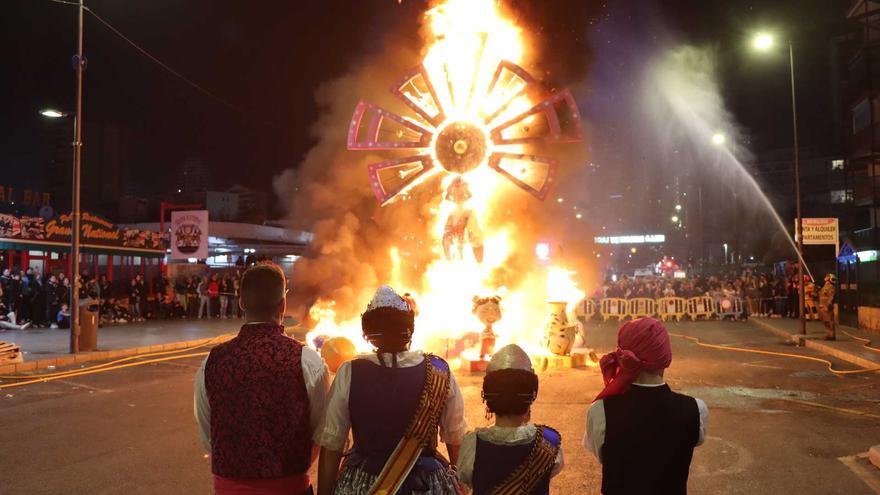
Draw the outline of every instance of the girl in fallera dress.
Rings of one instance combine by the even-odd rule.
[[[472,488],[474,495],[487,495],[495,493],[518,493],[532,495],[545,495],[549,493],[550,479],[561,471],[563,464],[560,434],[551,427],[531,423],[531,405],[537,397],[538,387],[538,377],[533,371],[530,358],[520,347],[511,344],[497,351],[488,365],[482,392],[488,413],[495,416],[495,425],[470,432],[464,437],[459,458],[459,477],[462,483]]]
[[[320,449],[318,495],[360,495],[370,493],[437,495],[457,495],[457,482],[450,465],[454,465],[465,429],[463,397],[448,366],[441,358],[409,349],[414,328],[414,308],[391,288],[383,285],[378,291],[362,316],[363,335],[374,347],[376,352],[361,356],[340,366],[331,389],[325,416],[314,438]],[[340,466],[350,430],[353,434],[353,446]],[[440,441],[446,444],[447,461],[438,448],[438,430]]]

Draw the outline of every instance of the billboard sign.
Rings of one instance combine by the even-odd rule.
[[[171,217],[171,232],[170,241],[171,253],[170,260],[185,260],[190,258],[203,259],[208,258],[208,210],[195,210],[193,211],[173,211]]]
[[[839,222],[837,218],[803,218],[803,245],[832,245],[836,246],[836,252],[839,252]],[[797,221],[795,221],[795,238],[797,241]]]

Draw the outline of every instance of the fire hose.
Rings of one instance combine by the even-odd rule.
[[[179,353],[190,351],[216,343],[225,336],[221,336],[207,342],[187,348],[170,351],[165,351],[132,356],[77,370],[45,374],[24,376],[0,376],[0,379],[15,380],[22,380],[13,383],[5,384],[0,384],[0,389],[4,389],[98,373],[155,363],[209,355],[208,351],[184,354]],[[834,369],[834,364],[829,360],[822,358],[797,354],[720,345],[701,342],[700,338],[669,332],[670,336],[691,341],[701,347],[717,350],[781,357],[817,362],[826,365],[828,371],[837,375],[853,375],[880,371],[880,366],[855,370],[840,370]],[[870,347],[870,340],[855,336],[845,331],[840,331],[856,340],[862,341],[865,348],[880,353],[880,348]],[[140,360],[152,357],[156,359]],[[127,361],[139,360],[133,363]],[[179,354],[172,356],[168,354]]]
[[[838,370],[834,369],[834,364],[829,360],[817,357],[757,349],[753,349],[704,343],[699,338],[670,332],[669,336],[680,338],[691,341],[702,347],[718,350],[722,350],[735,352],[748,353],[805,360],[821,363],[826,365],[829,372],[838,375],[851,375],[875,372],[880,371],[880,366],[855,370]],[[880,352],[880,349],[868,348]],[[868,340],[855,337],[860,340]],[[847,335],[853,336],[847,333]]]
[[[137,366],[173,360],[207,355],[208,351],[184,354],[179,354],[207,346],[214,345],[224,339],[228,335],[222,335],[203,343],[190,347],[174,350],[149,353],[128,357],[84,368],[59,372],[30,375],[0,375],[0,379],[9,380],[22,380],[12,383],[0,384],[0,389],[10,388],[91,374]],[[146,358],[156,358],[154,359],[142,360]],[[168,356],[172,354],[178,355]]]

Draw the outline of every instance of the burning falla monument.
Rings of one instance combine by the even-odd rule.
[[[417,239],[422,258],[427,252],[429,263],[408,265],[411,248],[393,245],[387,254],[393,265],[389,280],[381,280],[412,296],[419,308],[416,324],[416,343],[438,353],[458,347],[464,360],[479,361],[488,357],[496,341],[501,345],[515,340],[534,354],[569,354],[572,346],[559,343],[560,335],[571,333],[548,321],[546,302],[552,302],[550,320],[562,318],[585,296],[572,279],[574,273],[559,266],[529,265],[528,273],[503,277],[513,260],[533,255],[534,248],[516,226],[531,220],[521,209],[514,219],[504,210],[504,203],[531,201],[538,209],[549,194],[561,164],[553,151],[582,140],[581,120],[574,97],[568,89],[549,91],[521,65],[526,47],[522,30],[502,14],[493,0],[447,0],[425,12],[431,35],[422,61],[395,82],[389,78],[390,92],[403,111],[395,111],[363,99],[356,105],[347,131],[347,149],[380,157],[366,168],[370,186],[381,208],[425,208],[428,212],[428,238]],[[345,335],[360,343],[357,317],[339,322],[333,309],[337,301],[320,298],[309,312],[316,324],[311,334]],[[497,315],[488,320],[472,305],[493,300]],[[419,271],[416,284],[402,272]],[[464,337],[481,332],[475,343]],[[415,199],[427,197],[431,201],[417,205]]]

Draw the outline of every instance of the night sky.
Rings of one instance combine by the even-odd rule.
[[[216,187],[227,187],[235,182],[270,192],[272,177],[297,164],[313,142],[308,130],[319,114],[313,96],[320,83],[341,76],[358,60],[380,49],[389,31],[418,46],[418,21],[426,2],[386,0],[318,1],[261,0],[248,2],[225,0],[89,0],[86,4],[138,44],[215,96],[198,91],[143,56],[90,16],[86,15],[86,53],[89,61],[84,94],[86,123],[111,123],[129,131],[128,159],[143,194],[164,191],[181,163],[188,158],[201,158],[211,169]],[[781,53],[776,60],[757,60],[744,52],[748,37],[755,29],[767,27],[790,35],[797,45],[798,75],[804,142],[832,147],[828,38],[843,30],[848,0],[793,0],[740,2],[701,0],[590,2],[581,0],[519,1],[510,4],[538,35],[554,82],[573,85],[590,80],[591,61],[602,47],[592,46],[594,30],[608,25],[608,16],[622,16],[663,25],[669,35],[686,43],[715,46],[722,55],[723,94],[738,123],[751,133],[756,151],[790,145],[787,67]],[[8,100],[0,117],[2,183],[39,186],[42,178],[33,176],[44,157],[45,135],[52,124],[36,114],[40,107],[74,108],[74,72],[69,59],[75,50],[76,8],[44,0],[6,0],[0,24],[7,38],[1,46],[3,68],[0,86]]]

